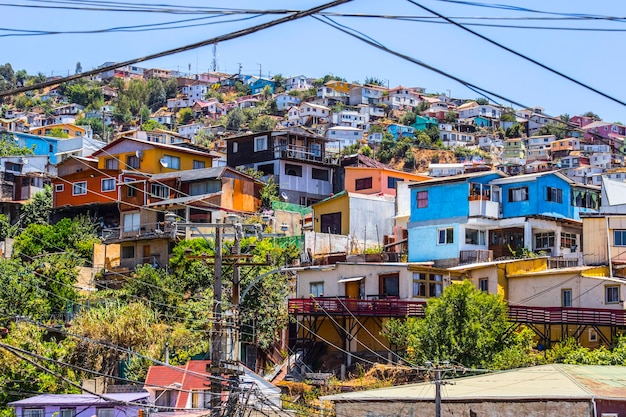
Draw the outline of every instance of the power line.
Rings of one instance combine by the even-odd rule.
[[[474,31],[435,11],[413,0],[407,0],[408,2],[429,12],[462,29],[498,47],[538,66],[550,72],[576,84],[586,89],[604,97],[623,106],[626,106],[626,102],[618,99],[591,86],[550,67],[538,61],[512,49],[486,36]]]
[[[42,88],[70,81],[97,74],[118,68],[187,51],[209,45],[222,42],[244,36],[278,25],[312,15],[322,10],[350,2],[352,0],[334,0],[334,1],[284,17],[230,33],[165,51],[109,65],[96,69],[54,80],[50,80],[30,86],[25,86],[2,92],[0,92],[0,98],[17,94],[23,92]]]

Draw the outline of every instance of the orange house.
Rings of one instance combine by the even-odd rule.
[[[43,136],[49,136],[53,129],[58,129],[62,132],[66,134],[71,138],[76,137],[84,137],[86,134],[86,129],[80,126],[75,125],[66,123],[61,124],[52,124],[30,129],[29,133],[34,135]]]
[[[345,178],[344,187],[346,191],[355,193],[368,194],[380,194],[396,196],[396,182],[407,181],[419,182],[432,178],[423,174],[416,174],[379,167],[345,167]]]

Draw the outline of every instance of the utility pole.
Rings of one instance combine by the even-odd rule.
[[[430,382],[435,385],[435,417],[441,417],[441,385],[446,385],[450,383],[441,379],[445,371],[456,369],[450,366],[450,361],[443,361],[442,366],[438,364],[433,367],[433,362],[427,361],[425,365],[429,370],[433,368],[434,374],[434,381]]]
[[[222,312],[222,241],[221,228],[216,226],[215,233],[214,270],[214,291],[213,314],[213,329],[211,341],[211,417],[220,417],[221,392],[222,388],[221,378],[222,378],[221,366],[222,336],[221,330]]]

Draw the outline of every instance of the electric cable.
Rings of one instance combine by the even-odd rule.
[[[352,0],[334,0],[334,1],[306,10],[295,13],[288,16],[267,22],[223,35],[190,44],[172,49],[152,54],[146,56],[104,66],[100,68],[72,75],[54,80],[49,80],[29,86],[25,86],[6,91],[0,92],[0,98],[17,94],[23,92],[42,88],[66,82],[101,73],[118,68],[187,51],[248,35],[271,27],[312,15],[322,10],[350,2]]]

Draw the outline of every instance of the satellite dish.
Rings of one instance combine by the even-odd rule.
[[[163,158],[162,157],[159,161],[162,167],[167,168],[168,166],[168,165],[167,161]]]
[[[281,195],[282,200],[286,202],[287,200],[288,202],[288,195],[284,192],[282,192]]]
[[[143,151],[141,150],[137,150],[135,153],[136,157],[140,159],[143,157]]]

